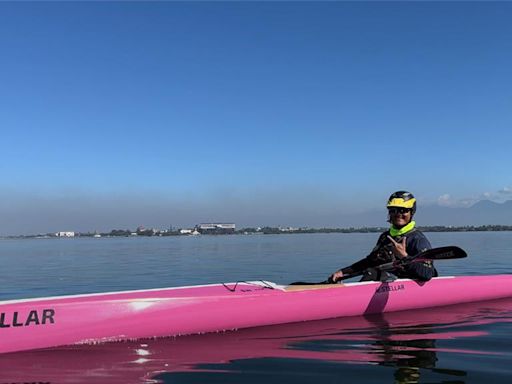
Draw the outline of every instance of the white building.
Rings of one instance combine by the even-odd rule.
[[[60,237],[75,237],[75,232],[69,231],[61,231],[63,232],[59,232],[55,233],[55,236]]]
[[[236,228],[235,224],[233,223],[203,223],[196,226],[196,230],[199,232],[203,234],[207,233],[216,234],[225,234],[234,233]]]

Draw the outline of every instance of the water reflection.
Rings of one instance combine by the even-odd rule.
[[[400,384],[419,383],[421,372],[420,368],[429,369],[434,369],[438,360],[436,350],[436,340],[431,337],[435,334],[435,329],[431,326],[425,325],[420,328],[414,328],[408,327],[395,329],[384,317],[380,316],[371,320],[379,331],[374,344],[375,350],[383,357],[383,361],[379,363],[384,366],[396,367],[394,374],[395,382]],[[465,376],[465,372],[458,372]],[[401,340],[404,336],[407,338]]]
[[[509,326],[512,321],[512,299],[479,303],[361,317],[345,318],[258,328],[231,332],[164,339],[69,347],[0,355],[0,383],[34,382],[55,383],[194,383],[198,382],[247,383],[259,382],[276,383],[291,382],[295,384],[325,381],[418,383],[419,381],[433,383],[463,383],[468,370],[465,360],[467,356],[495,358],[493,369],[503,363],[502,369],[509,370],[510,351],[496,348],[496,343],[483,342],[502,326]],[[477,361],[470,369],[478,369]]]

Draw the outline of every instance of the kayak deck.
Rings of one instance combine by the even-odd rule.
[[[293,291],[301,291],[310,290],[323,289],[344,288],[346,287],[346,285],[342,283],[338,283],[340,284],[319,284],[297,285],[289,285],[284,287],[284,291],[288,292]]]

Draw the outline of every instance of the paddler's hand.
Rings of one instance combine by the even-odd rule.
[[[406,237],[404,236],[400,242],[395,241],[392,237],[388,235],[388,238],[392,243],[394,247],[394,254],[400,258],[403,258],[408,256],[406,249]]]
[[[330,276],[328,280],[330,282],[335,283],[343,277],[343,273],[340,269],[339,271],[337,271]]]

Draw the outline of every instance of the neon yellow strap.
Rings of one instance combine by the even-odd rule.
[[[412,221],[403,227],[398,229],[391,225],[390,229],[390,233],[392,237],[400,236],[405,234],[409,232],[414,229],[416,223],[414,222],[416,221]]]

